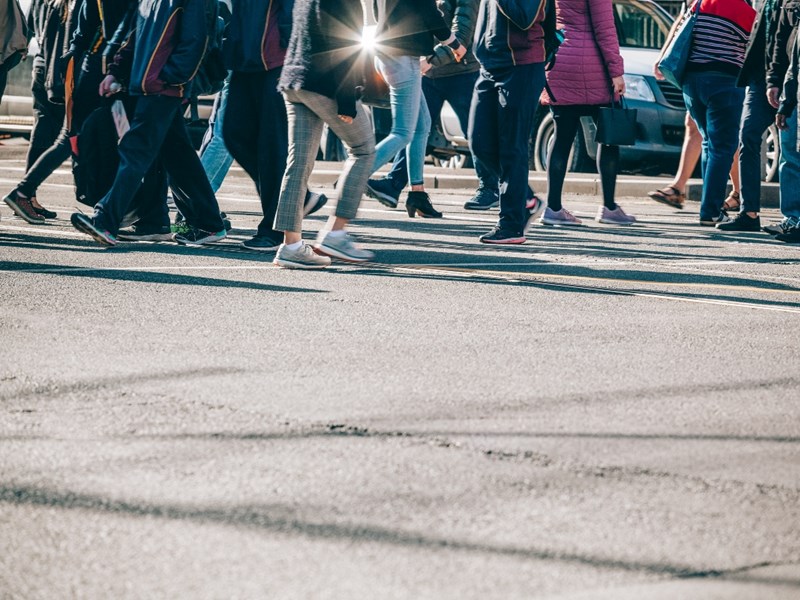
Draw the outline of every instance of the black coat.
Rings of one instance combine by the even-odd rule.
[[[393,56],[427,56],[432,53],[436,44],[434,37],[441,41],[447,40],[451,34],[450,26],[445,20],[437,8],[435,0],[385,0],[385,13],[380,13],[378,0],[374,0],[373,9],[377,19],[376,41],[379,45],[379,52]]]
[[[746,49],[744,63],[737,80],[737,86],[744,87],[755,81],[765,81],[766,73],[775,49],[778,28],[783,0],[776,0],[769,11],[767,7],[769,2],[762,0]],[[769,35],[767,34],[768,24],[771,24]]]
[[[363,54],[360,43],[365,20],[360,0],[295,0],[294,16],[291,36],[279,84],[279,89],[300,89],[314,92],[336,100],[338,105],[338,114],[356,117],[356,103],[363,81]]]

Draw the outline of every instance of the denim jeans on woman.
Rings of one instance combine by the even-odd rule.
[[[431,124],[430,114],[422,93],[422,83],[418,57],[402,56],[396,57],[382,56],[376,59],[376,67],[389,85],[392,116],[392,128],[390,134],[377,145],[373,172],[394,158],[398,151],[405,147],[407,151],[409,180],[412,185],[418,185],[424,182],[423,172],[425,151]]]
[[[780,209],[785,218],[800,220],[800,178],[800,153],[797,148],[798,138],[798,113],[796,109],[786,121],[787,129],[780,132],[781,154],[779,165],[780,193]]]
[[[739,140],[739,133],[745,90],[736,86],[736,76],[720,72],[689,72],[683,85],[683,93],[688,110],[697,124],[702,137],[702,157],[703,187],[700,211],[701,221],[716,219],[720,215],[727,192],[728,177]]]

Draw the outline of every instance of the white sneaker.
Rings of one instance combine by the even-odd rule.
[[[274,264],[281,267],[291,269],[321,269],[331,265],[331,260],[326,256],[321,256],[315,253],[311,246],[302,241],[300,248],[294,249],[289,249],[285,244],[281,244],[273,261]]]
[[[350,262],[365,262],[373,260],[375,256],[373,252],[359,248],[355,243],[352,237],[349,233],[333,236],[328,232],[323,230],[320,233],[314,246],[317,251],[326,255]]]

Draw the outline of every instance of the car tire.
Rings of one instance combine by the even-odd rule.
[[[546,171],[549,152],[554,140],[555,126],[552,114],[548,111],[543,117],[534,131],[534,138],[532,142],[532,167],[537,171]],[[568,172],[593,172],[593,166],[587,151],[583,131],[579,128],[571,150],[568,165]]]
[[[764,162],[764,166],[763,170],[765,182],[773,182],[778,181],[778,174],[781,148],[780,147],[780,133],[775,125],[771,124],[765,133],[764,137],[762,154]]]

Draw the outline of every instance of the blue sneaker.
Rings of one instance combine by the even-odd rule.
[[[367,184],[366,193],[368,196],[377,200],[383,205],[393,209],[398,206],[400,191],[396,189],[393,183],[386,177],[381,179],[369,179]]]

